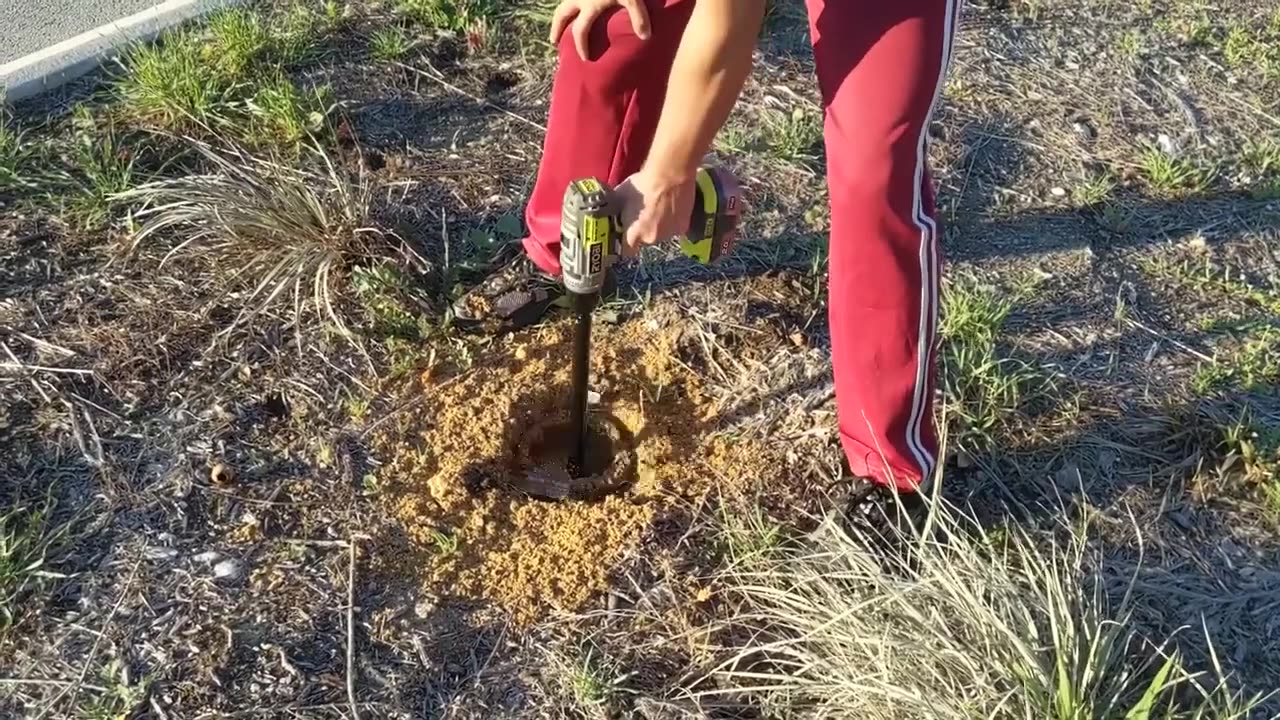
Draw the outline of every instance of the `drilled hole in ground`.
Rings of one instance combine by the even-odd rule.
[[[535,424],[526,434],[518,446],[511,478],[513,489],[533,497],[551,500],[595,500],[622,492],[634,483],[636,475],[635,439],[619,419],[608,415],[593,413],[588,417],[586,428],[586,446],[581,470],[576,477],[570,471],[570,456],[576,442],[572,425],[564,420]]]

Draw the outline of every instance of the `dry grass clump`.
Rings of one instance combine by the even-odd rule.
[[[786,717],[883,719],[916,718],[968,720],[983,718],[1082,720],[1100,718],[1198,718],[1219,720],[1253,717],[1262,699],[1230,691],[1210,646],[1217,677],[1207,679],[1190,671],[1170,638],[1155,644],[1131,623],[1137,599],[1131,582],[1119,602],[1111,603],[1093,563],[1096,544],[1089,542],[1085,526],[1063,527],[1049,542],[1018,526],[986,531],[953,508],[940,503],[934,521],[950,538],[945,542],[901,537],[892,539],[914,547],[914,563],[892,562],[888,573],[863,532],[828,520],[798,548],[784,548],[770,525],[749,514],[751,532],[768,551],[741,554],[720,577],[735,605],[728,631],[740,641],[723,650],[728,658],[703,677],[721,688],[698,693],[702,700],[747,696]]]
[[[282,299],[291,302],[296,328],[308,306],[329,319],[344,336],[351,336],[334,307],[345,269],[355,260],[368,255],[367,238],[381,232],[368,225],[373,190],[371,180],[361,171],[357,176],[338,164],[317,144],[311,145],[311,169],[302,169],[251,155],[237,146],[221,152],[202,142],[191,141],[194,148],[208,162],[209,172],[153,181],[122,194],[121,199],[140,202],[142,207],[133,216],[141,222],[132,239],[133,247],[158,235],[170,235],[180,242],[167,253],[161,264],[181,255],[198,255],[211,260],[228,289],[248,287],[248,294],[236,301],[242,310],[227,332],[249,320]]]

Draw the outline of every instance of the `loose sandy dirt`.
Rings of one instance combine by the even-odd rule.
[[[644,316],[616,325],[596,324],[593,340],[592,389],[601,395],[593,408],[594,423],[612,423],[615,453],[609,479],[626,485],[621,491],[598,500],[549,502],[520,493],[517,482],[529,469],[529,454],[541,431],[567,421],[573,324],[564,321],[497,342],[464,373],[443,381],[423,376],[420,388],[430,397],[406,434],[403,427],[380,443],[392,453],[388,475],[396,479],[386,497],[416,551],[399,558],[414,567],[400,569],[422,578],[430,591],[493,601],[523,625],[556,610],[581,610],[607,587],[611,568],[639,545],[663,513],[683,503],[696,502],[712,493],[733,494],[751,489],[759,478],[777,476],[779,466],[762,447],[711,433],[716,411],[701,389],[697,374],[679,354],[681,324],[675,310],[652,310]]]

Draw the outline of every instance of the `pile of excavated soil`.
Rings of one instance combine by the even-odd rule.
[[[384,474],[391,482],[386,498],[417,552],[403,553],[397,571],[419,574],[430,591],[491,601],[509,612],[517,623],[529,623],[553,609],[580,610],[606,588],[611,568],[630,550],[636,548],[656,519],[676,503],[699,500],[709,493],[732,494],[754,487],[758,479],[776,477],[781,469],[763,448],[709,433],[715,414],[696,374],[678,359],[679,317],[653,310],[646,316],[617,325],[595,324],[592,355],[592,390],[600,395],[591,410],[596,427],[613,426],[615,480],[625,480],[625,488],[602,499],[547,501],[521,493],[518,481],[528,470],[529,446],[568,419],[573,324],[565,322],[511,337],[486,350],[464,374],[442,382],[424,376],[421,385],[428,398],[407,432],[380,439],[393,456]]]

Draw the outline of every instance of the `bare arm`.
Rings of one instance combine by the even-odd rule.
[[[753,53],[765,11],[765,0],[696,0],[696,5],[684,32],[672,66],[665,101],[651,148],[641,172],[651,178],[684,183],[693,175],[731,111],[751,70]]]

